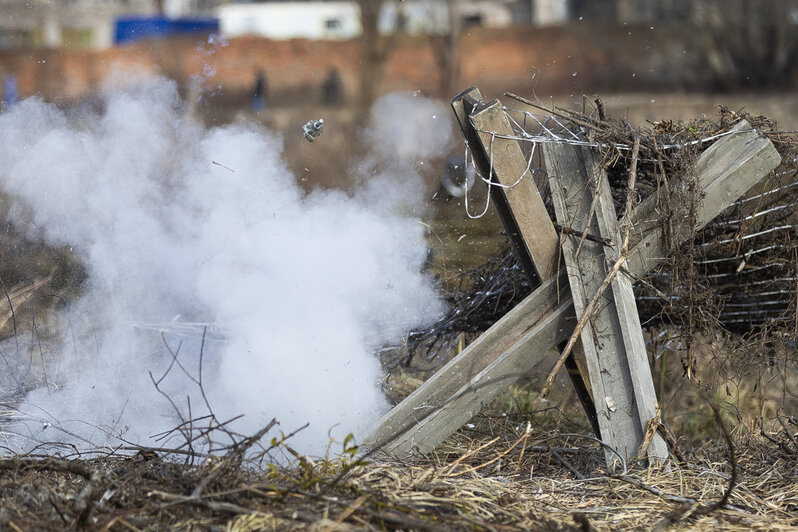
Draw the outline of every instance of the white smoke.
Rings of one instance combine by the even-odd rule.
[[[116,436],[139,445],[159,446],[153,436],[174,427],[179,420],[170,401],[188,417],[189,402],[193,418],[206,414],[196,382],[202,353],[202,383],[210,404],[220,421],[244,414],[234,429],[251,434],[276,417],[285,433],[309,423],[291,442],[303,453],[324,454],[331,434],[339,441],[350,432],[360,436],[388,407],[379,387],[381,372],[375,348],[438,316],[443,308],[429,279],[421,273],[426,255],[423,226],[408,215],[408,198],[418,198],[423,185],[414,170],[422,159],[443,152],[451,141],[450,127],[434,102],[409,95],[390,95],[366,135],[379,143],[375,153],[390,159],[393,145],[401,148],[381,173],[367,180],[362,192],[349,195],[334,191],[301,192],[281,158],[281,138],[248,122],[207,130],[182,117],[175,83],[156,78],[127,89],[108,90],[102,112],[67,113],[36,99],[26,100],[0,116],[0,188],[12,198],[12,222],[53,244],[70,245],[89,270],[83,297],[69,307],[73,322],[62,353],[46,355],[49,385],[29,393],[19,409],[28,416],[5,431],[9,447],[24,451],[43,441],[116,445]],[[181,364],[166,372],[171,359],[158,332],[159,327]],[[420,137],[395,129],[412,117]],[[189,323],[211,324],[203,347],[199,339],[203,328]],[[150,371],[162,390],[169,400],[154,387]],[[175,334],[182,327],[196,334]]]

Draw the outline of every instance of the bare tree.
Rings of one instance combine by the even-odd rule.
[[[357,0],[360,10],[362,33],[360,40],[360,71],[358,108],[361,119],[377,98],[380,84],[384,76],[385,65],[405,25],[404,13],[401,4],[394,6],[396,19],[391,32],[384,35],[380,33],[379,23],[382,10],[396,0]],[[440,96],[447,99],[457,93],[460,74],[460,43],[462,14],[461,9],[462,0],[429,0],[425,2],[416,2],[417,6],[428,15],[426,25],[422,25],[414,29],[428,35],[439,73]]]
[[[798,0],[697,0],[694,4],[692,37],[703,57],[699,68],[707,69],[714,83],[720,88],[757,87],[773,87],[790,83],[798,65]]]
[[[360,42],[360,70],[359,83],[358,114],[361,119],[365,116],[378,95],[379,85],[383,77],[385,64],[389,54],[394,45],[397,31],[387,36],[381,36],[379,26],[380,14],[387,1],[383,0],[357,0],[360,12],[362,31]]]
[[[461,8],[462,0],[444,0],[447,12],[447,27],[439,34],[430,34],[432,45],[440,75],[440,90],[442,98],[448,99],[454,96],[459,90],[458,86],[460,74],[460,48],[462,19]]]

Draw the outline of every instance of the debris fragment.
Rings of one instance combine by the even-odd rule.
[[[302,132],[304,137],[310,142],[312,142],[322,134],[323,119],[316,120],[311,120],[306,123],[302,128]]]

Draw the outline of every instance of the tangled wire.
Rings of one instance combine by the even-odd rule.
[[[635,285],[639,314],[644,325],[670,325],[678,328],[687,353],[683,363],[686,373],[694,369],[697,360],[690,346],[697,335],[730,335],[739,338],[756,338],[760,345],[791,351],[798,332],[796,301],[798,253],[798,221],[793,213],[798,202],[798,138],[795,133],[779,131],[774,121],[721,107],[717,121],[703,117],[687,122],[660,121],[635,129],[626,120],[608,120],[598,99],[589,112],[578,113],[560,108],[547,110],[552,116],[542,118],[529,112],[505,109],[523,149],[529,158],[531,172],[545,172],[539,161],[533,161],[534,145],[542,139],[593,145],[599,150],[618,214],[624,212],[626,198],[656,196],[659,223],[668,241],[669,257]],[[402,346],[386,347],[382,354],[387,366],[434,368],[447,360],[454,345],[487,329],[533,290],[508,244],[501,253],[481,266],[461,274],[455,283],[446,289],[445,297],[450,310],[442,319],[425,329],[411,332]],[[693,170],[699,155],[743,119],[773,142],[782,157],[782,165],[698,232],[693,227],[701,196]],[[626,189],[631,162],[630,147],[635,137],[640,139],[637,184],[631,197]],[[553,220],[553,210],[546,186],[540,189]],[[688,241],[679,243],[674,234],[689,230]]]

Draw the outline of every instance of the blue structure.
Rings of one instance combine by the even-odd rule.
[[[11,74],[6,76],[4,80],[4,94],[2,102],[6,108],[10,107],[16,104],[18,99],[17,79],[15,75]]]
[[[144,39],[162,38],[179,36],[212,34],[219,32],[219,21],[215,18],[186,18],[174,19],[166,17],[153,16],[151,17],[127,17],[117,19],[115,36],[114,41],[116,45],[132,43]]]

